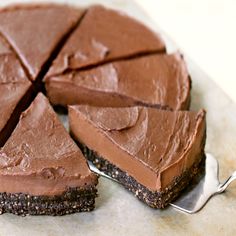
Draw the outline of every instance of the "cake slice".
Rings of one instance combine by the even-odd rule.
[[[102,6],[91,6],[88,10],[80,25],[73,33],[52,65],[48,74],[50,76],[63,73],[66,70],[84,68],[93,65],[100,64],[105,62],[142,54],[144,53],[159,52],[165,52],[165,45],[160,36],[153,32],[141,23],[121,12],[109,9]]]
[[[21,112],[28,106],[33,95],[33,90],[31,82],[28,79],[21,65],[16,56],[9,46],[1,36],[0,39],[0,147],[4,144],[16,125],[19,118]]]
[[[88,106],[69,106],[69,113],[70,129],[74,138],[82,147],[83,152],[87,159],[91,161],[102,171],[106,174],[117,180],[141,200],[153,208],[163,208],[178,196],[200,169],[204,162],[204,157],[205,133],[206,129],[205,120],[205,113],[202,109],[198,112],[182,111],[175,111],[173,112],[143,107],[117,108],[100,108]]]
[[[44,70],[50,60],[54,57],[64,40],[76,26],[80,19],[84,15],[84,10],[78,9],[64,5],[48,4],[42,5],[19,5],[8,7],[0,10],[0,32],[5,36],[17,53],[30,74],[32,80],[35,80],[41,71]]]
[[[95,187],[97,183],[97,176],[91,172],[83,155],[60,122],[48,101],[42,94],[39,94],[32,103],[30,107],[21,115],[19,123],[6,143],[0,150],[0,210],[2,213],[7,212],[22,215],[38,215],[42,214],[53,215],[61,215],[76,212],[93,210],[97,191]]]
[[[187,68],[183,58],[178,52],[170,55],[153,55],[145,56],[134,59],[120,61],[111,63],[88,70],[82,71],[74,71],[58,76],[48,77],[44,80],[48,98],[52,104],[65,106],[68,104],[85,104],[97,106],[105,106],[118,107],[138,105],[142,105],[160,108],[170,108],[175,110],[188,108],[190,101],[190,80]]]

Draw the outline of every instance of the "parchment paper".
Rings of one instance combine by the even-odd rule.
[[[0,215],[0,236],[28,236],[47,235],[51,236],[68,235],[137,235],[196,235],[235,235],[236,227],[236,185],[232,184],[231,188],[223,194],[213,197],[208,203],[203,210],[194,215],[188,215],[180,212],[170,207],[164,210],[155,210],[151,209],[139,201],[131,194],[122,187],[115,183],[103,178],[100,178],[98,187],[99,193],[96,204],[96,210],[90,213],[82,213],[60,217],[38,216],[19,217],[9,214]],[[213,153],[219,161],[220,165],[220,176],[223,181],[236,167],[236,104],[233,103],[212,80],[185,55],[193,82],[192,87],[192,104],[191,109],[196,110],[204,107],[207,111],[207,138],[206,151]],[[108,1],[56,1],[82,5],[86,5],[99,2],[124,11],[146,23],[155,30],[160,32],[159,28],[153,24],[146,14],[132,1],[118,0]],[[162,33],[168,45],[168,51],[174,51],[177,47]],[[23,2],[21,1],[8,1],[2,0],[0,6],[13,2]]]

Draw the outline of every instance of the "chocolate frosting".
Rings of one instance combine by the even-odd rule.
[[[134,126],[137,121],[139,112],[137,107],[125,108],[116,108],[118,109],[107,108],[107,113],[106,111],[105,113],[103,109],[98,109],[95,107],[82,107],[84,108],[89,120],[94,120],[95,117],[96,121],[96,125],[98,126],[104,130],[109,131],[126,129],[130,127]],[[89,109],[87,112],[87,108]]]
[[[198,112],[178,111],[172,112],[143,107],[127,108],[101,108],[85,106],[69,106],[69,112],[70,128],[77,140],[83,143],[98,154],[129,174],[146,187],[152,190],[162,190],[170,184],[175,177],[179,176],[187,169],[199,158],[203,149],[205,133],[205,113],[202,109]],[[125,119],[121,129],[120,122],[121,118]],[[98,118],[96,114],[96,109],[99,114]],[[136,112],[136,111],[138,111],[138,118]],[[105,127],[109,124],[108,128]]]
[[[67,42],[57,58],[54,62],[48,74],[49,77],[56,74],[60,74],[64,71],[70,69],[76,69],[100,63],[107,61],[153,51],[158,51],[165,52],[165,46],[163,41],[158,35],[151,31],[145,26],[139,22],[121,12],[116,11],[100,6],[93,6],[88,9],[88,11],[79,26]]]
[[[22,5],[6,8],[0,11],[0,32],[6,37],[17,53],[28,70],[33,80],[36,78],[42,67],[54,50],[58,43],[69,30],[74,27],[82,15],[84,11],[82,10],[62,5],[55,5],[52,4],[48,5]]]
[[[69,104],[87,104],[97,106],[106,106],[119,107],[137,105],[143,105],[159,107],[167,107],[174,109],[188,109],[190,98],[190,80],[186,65],[182,57],[178,52],[170,55],[152,55],[140,57],[135,59],[125,60],[107,64],[93,69],[79,72],[72,72],[64,75],[51,77],[45,79],[47,94],[50,100],[54,104],[66,105]]]
[[[0,123],[0,135],[1,132],[7,123],[13,112],[15,108],[21,99],[25,94],[30,87],[31,83],[27,78],[20,64],[15,55],[11,50],[5,41],[0,37],[0,112],[1,116]],[[0,143],[2,137],[0,136]]]
[[[35,5],[33,6],[17,6],[0,10],[0,34],[6,38],[7,43],[0,37],[0,97],[1,107],[0,132],[6,125],[16,106],[32,85],[25,74],[21,64],[26,68],[32,80],[36,79],[46,64],[49,65],[54,56],[59,53],[44,81],[50,101],[54,104],[88,104],[102,107],[82,106],[70,106],[69,113],[71,131],[78,140],[132,176],[139,182],[151,190],[162,190],[187,169],[199,158],[204,147],[205,128],[205,112],[181,112],[176,111],[172,112],[137,106],[139,105],[171,108],[175,110],[188,108],[190,99],[190,80],[184,60],[179,53],[169,55],[157,53],[165,52],[165,46],[161,38],[140,23],[122,13],[99,6],[90,7],[83,19],[84,10],[57,5]],[[43,195],[52,196],[62,193],[71,187],[83,187],[97,184],[97,178],[90,170],[80,150],[70,137],[43,95],[39,94],[29,108],[23,113],[17,126],[8,141],[0,150],[0,192],[15,193],[23,192],[32,195]],[[80,19],[82,20],[60,52],[59,47],[68,33],[78,24]],[[124,108],[107,108],[109,106]]]
[[[78,147],[73,141],[57,117],[46,98],[40,93],[31,105],[26,111],[22,113],[20,120],[16,128],[7,142],[0,151],[0,192],[17,193],[21,192],[33,195],[55,195],[63,193],[68,187],[79,187],[87,185],[93,185],[97,183],[97,178],[89,169],[87,163]]]

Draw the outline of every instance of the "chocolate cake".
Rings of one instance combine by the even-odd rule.
[[[121,108],[102,108],[87,106],[69,106],[69,115],[70,129],[73,136],[80,144],[87,159],[91,161],[102,171],[106,174],[117,180],[133,193],[140,199],[153,208],[163,208],[177,196],[183,188],[187,186],[193,177],[198,171],[204,159],[205,131],[205,113],[202,109],[198,112],[180,111],[165,111],[152,108],[141,107]]]
[[[49,4],[43,5],[21,5],[9,7],[0,10],[0,31],[6,38],[17,53],[24,65],[27,69],[32,80],[36,80],[37,76],[45,70],[49,61],[53,59],[53,58],[72,30],[76,27],[84,13],[84,10],[63,5]]]
[[[181,192],[200,169],[204,160],[205,126],[205,112],[180,111],[189,109],[191,80],[181,53],[167,54],[164,42],[161,37],[139,22],[123,13],[100,6],[93,6],[83,9],[63,5],[49,4],[17,5],[0,9],[0,142],[0,213],[8,212],[20,215],[60,215],[94,209],[97,180],[97,176],[90,171],[84,155],[100,169],[120,182],[140,199],[155,208],[163,208]],[[58,119],[46,97],[41,92],[46,92],[52,105],[70,106],[69,113],[71,133],[83,150],[83,154]]]
[[[0,147],[2,146],[10,135],[18,121],[20,114],[28,105],[30,101],[33,91],[31,82],[28,80],[26,75],[21,65],[16,56],[4,39],[0,35]]]
[[[29,214],[34,215],[44,214],[51,215],[60,215],[82,211],[89,211],[93,209],[96,195],[97,176],[90,171],[85,159],[80,150],[70,137],[66,130],[60,122],[56,114],[50,106],[48,101],[42,94],[38,94],[34,101],[26,111],[22,113],[18,124],[11,136],[6,143],[0,150],[0,211],[23,215]]]
[[[162,39],[141,23],[123,13],[100,6],[93,6],[89,8],[80,25],[74,32],[64,46],[56,59],[53,63],[49,71],[48,76],[57,75],[63,73],[64,71],[83,68],[93,65],[101,64],[105,62],[135,56],[142,54],[148,54],[154,52],[165,52],[165,45]]]
[[[157,108],[180,109],[188,109],[190,101],[190,80],[186,65],[182,57],[179,53],[168,55],[153,55],[145,56],[134,59],[120,61],[111,63],[88,70],[68,73],[59,76],[49,77],[44,80],[48,98],[52,104],[65,106],[69,104],[87,104],[97,106],[102,106],[121,107],[139,105],[152,106]]]

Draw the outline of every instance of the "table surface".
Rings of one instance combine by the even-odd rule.
[[[96,204],[96,209],[92,212],[69,215],[61,217],[39,216],[20,217],[9,214],[0,215],[0,236],[11,235],[11,236],[32,235],[48,235],[52,236],[65,235],[141,235],[200,235],[234,235],[236,230],[235,220],[236,210],[236,185],[232,184],[231,188],[223,194],[213,197],[208,203],[203,210],[196,214],[192,215],[188,215],[180,212],[170,207],[164,210],[155,210],[148,207],[144,204],[136,199],[133,195],[117,184],[100,177],[98,188],[99,194]],[[220,167],[220,177],[222,180],[226,178],[236,169],[236,161],[235,157],[236,149],[236,141],[235,137],[236,129],[235,123],[236,111],[236,105],[202,70],[185,55],[193,83],[192,94],[192,102],[191,109],[196,110],[202,108],[207,109],[207,136],[206,151],[213,153],[219,161]],[[88,4],[96,2],[101,2],[109,6],[122,10],[144,22],[155,30],[160,30],[138,6],[131,1],[119,0],[96,1],[92,0],[80,0],[79,4]],[[175,45],[166,35],[162,33],[167,44],[168,51],[178,50]],[[10,1],[1,1],[0,4],[3,4]],[[76,1],[65,1],[69,3],[76,3]]]
[[[235,67],[236,43],[236,13],[236,0],[149,0],[135,0],[141,6],[142,6],[155,22],[172,38],[173,38],[180,48],[184,50],[216,83],[236,102],[236,72]]]

